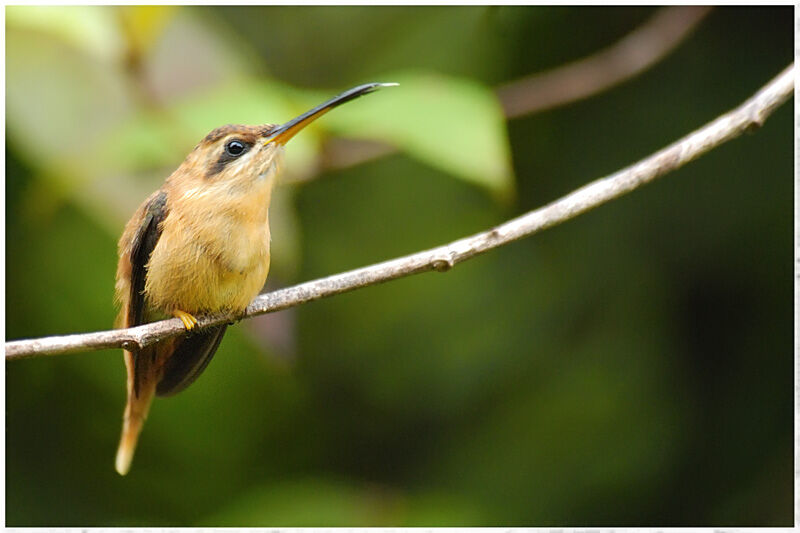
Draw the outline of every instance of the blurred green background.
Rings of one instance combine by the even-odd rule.
[[[124,368],[119,350],[11,362],[6,365],[6,522],[10,526],[525,525],[791,525],[793,518],[793,321],[792,317],[793,123],[789,102],[757,133],[735,140],[653,184],[553,229],[464,263],[446,274],[431,273],[376,286],[241,323],[230,329],[212,364],[198,382],[175,398],[155,400],[129,476],[120,478],[112,468],[124,401]],[[6,7],[6,338],[110,329],[117,237],[136,206],[160,184],[207,131],[222,124],[281,122],[345,88],[372,80],[402,83],[329,113],[288,145],[287,173],[271,209],[274,260],[268,288],[285,286],[430,247],[499,224],[647,155],[739,104],[793,59],[792,8],[716,8],[681,46],[650,70],[622,85],[572,105],[505,122],[493,87],[580,58],[612,44],[650,18],[656,8],[477,7]],[[398,152],[354,166],[332,165],[331,157],[372,146],[341,138],[389,142]]]

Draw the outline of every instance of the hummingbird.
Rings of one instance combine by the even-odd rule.
[[[196,330],[197,314],[223,312],[240,315],[265,284],[270,264],[270,236],[268,214],[273,186],[281,170],[286,143],[303,128],[335,107],[393,83],[371,83],[352,88],[281,125],[227,125],[216,128],[203,138],[159,189],[144,201],[126,225],[118,244],[118,262],[115,291],[120,310],[117,320],[118,327],[131,327],[173,316],[182,320],[188,334],[156,343],[137,351],[123,350],[127,376],[127,399],[115,465],[117,472],[124,476],[129,470],[139,435],[154,397],[175,395],[194,382],[212,359],[227,328],[226,324]]]

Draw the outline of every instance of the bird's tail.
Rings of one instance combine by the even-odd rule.
[[[134,354],[125,351],[125,360],[128,371],[128,396],[124,414],[122,432],[116,457],[115,468],[120,475],[126,475],[130,468],[138,439],[139,434],[146,419],[150,406],[155,394],[155,381],[151,379],[142,379],[136,385],[136,374]],[[142,353],[136,355],[141,359]]]

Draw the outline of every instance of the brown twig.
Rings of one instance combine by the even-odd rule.
[[[637,188],[684,165],[715,147],[763,124],[767,117],[793,94],[795,64],[791,64],[753,96],[738,107],[658,152],[627,168],[592,182],[547,205],[504,223],[492,229],[425,251],[260,295],[250,305],[242,317],[222,316],[199,316],[199,325],[203,327],[280,310],[355,289],[430,270],[445,271],[462,261],[568,220]],[[171,319],[127,329],[6,342],[6,360],[42,355],[51,355],[116,347],[136,349],[185,332],[181,320]]]
[[[653,17],[610,47],[583,59],[503,85],[496,90],[507,118],[514,118],[567,104],[588,97],[617,85],[652,66],[680,44],[710,11],[712,7],[696,6],[678,6],[659,9]]]

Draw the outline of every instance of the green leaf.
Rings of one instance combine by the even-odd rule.
[[[75,157],[127,116],[132,108],[131,91],[120,74],[103,63],[92,59],[74,47],[64,45],[64,41],[52,35],[13,26],[7,33],[6,40],[8,59],[6,66],[7,128],[11,139],[30,161],[39,166],[45,166],[52,158]]]
[[[398,87],[386,88],[325,116],[324,127],[332,132],[351,137],[382,140],[394,145],[419,160],[489,190],[504,201],[514,193],[514,183],[509,144],[502,108],[491,89],[475,81],[437,74],[408,72],[386,75],[375,81],[400,83]]]
[[[120,58],[124,50],[124,41],[117,30],[116,22],[114,18],[114,7],[104,6],[7,6],[6,11],[6,19],[7,27],[38,31],[55,36],[61,40],[101,58],[115,60]]]

